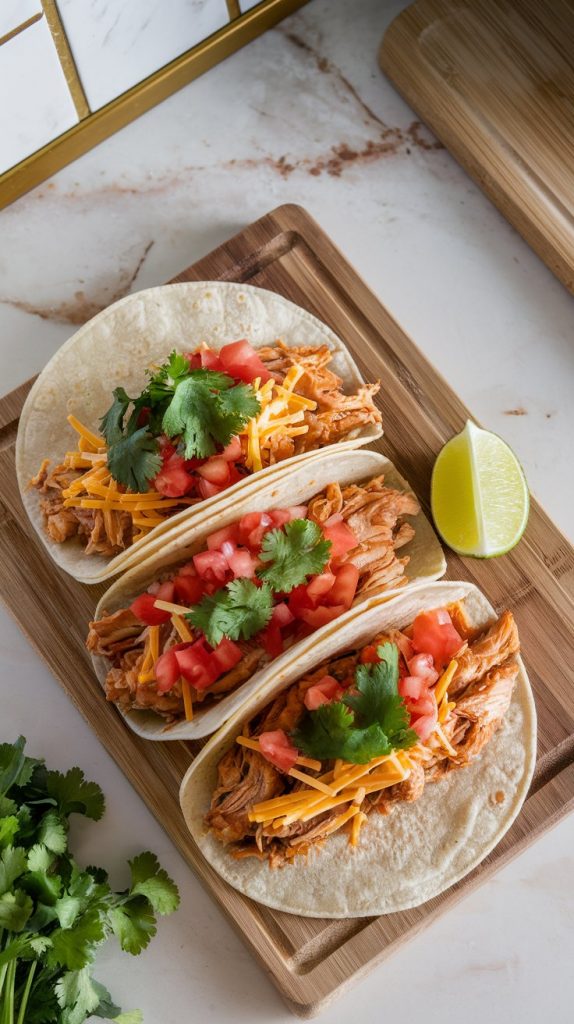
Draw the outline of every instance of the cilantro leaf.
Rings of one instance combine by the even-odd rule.
[[[11,847],[3,850],[0,856],[0,895],[2,895],[10,890],[15,880],[25,872],[27,867],[27,858],[26,851],[21,847]]]
[[[124,427],[123,423],[126,412],[132,400],[121,386],[113,390],[114,401],[100,421],[99,429],[109,447],[121,439]]]
[[[376,649],[381,661],[357,666],[355,673],[355,684],[358,694],[345,696],[342,701],[322,705],[306,715],[293,735],[294,744],[306,754],[324,760],[340,758],[351,763],[364,764],[376,757],[387,755],[394,749],[407,749],[418,741],[417,733],[408,728],[409,716],[402,697],[398,694],[398,650],[395,644],[386,643]]]
[[[118,939],[123,950],[135,955],[139,954],[149,943],[151,939],[157,932],[155,918],[148,899],[143,896],[137,896],[120,906],[110,909],[109,916],[110,924],[114,933]]]
[[[249,419],[259,411],[260,406],[251,385],[234,385],[232,378],[223,373],[206,370],[193,370],[177,387],[169,406],[164,415],[162,424],[164,432],[170,437],[181,435],[185,446],[185,458],[207,457],[215,453],[218,445],[226,446],[233,436],[243,428]]]
[[[108,467],[113,478],[133,491],[146,492],[150,481],[155,477],[160,470],[162,465],[158,442],[144,426],[130,434],[123,436],[108,449],[107,458]]]
[[[368,724],[377,723],[388,737],[394,748],[410,746],[417,740],[413,730],[408,730],[409,716],[403,700],[398,693],[398,649],[395,644],[386,643],[376,648],[380,662],[361,665],[357,666],[355,676],[358,695],[345,697],[344,701],[347,706],[353,709],[360,722]]]
[[[321,528],[313,520],[303,519],[294,519],[281,528],[269,531],[264,535],[260,555],[261,560],[270,564],[258,570],[257,575],[270,584],[274,591],[284,593],[290,592],[293,588],[305,582],[308,576],[322,572],[329,559],[332,543],[324,539]]]
[[[36,844],[28,851],[28,871],[22,880],[21,884],[29,893],[48,906],[53,906],[62,892],[62,878],[52,870],[56,862],[56,855],[42,844]]]
[[[48,953],[48,963],[52,966],[60,966],[72,971],[80,970],[93,960],[96,946],[103,942],[106,936],[103,917],[97,909],[89,909],[77,920],[72,927],[64,929],[58,928],[51,933],[52,946]]]
[[[73,813],[82,814],[94,820],[99,820],[103,814],[105,803],[101,788],[94,782],[86,781],[82,770],[78,767],[74,767],[65,774],[55,771],[47,772],[47,791],[49,795],[57,804],[60,814],[67,816]]]
[[[0,819],[0,849],[7,847],[11,844],[14,838],[19,831],[20,824],[17,816],[13,815],[10,815]]]
[[[215,648],[225,636],[232,640],[248,640],[267,625],[273,610],[273,596],[270,587],[265,584],[259,587],[249,579],[240,578],[232,581],[213,595],[205,595],[199,603],[193,607],[186,617],[195,627],[203,632],[209,644]]]
[[[168,359],[156,372],[150,375],[150,381],[148,387],[148,392],[151,404],[161,402],[167,397],[171,397],[180,382],[191,373],[189,362],[184,355],[173,350]]]
[[[58,1003],[62,1010],[62,1024],[81,1024],[99,1006],[100,996],[91,979],[88,967],[78,970],[68,971],[61,976],[56,983],[55,989]]]
[[[42,762],[26,757],[24,753],[25,739],[21,735],[14,744],[0,743],[0,796],[4,796],[12,786],[24,787],[30,780],[35,767]]]
[[[162,914],[168,914],[176,910],[179,904],[179,895],[177,887],[164,870],[160,866],[156,856],[148,851],[139,855],[129,862],[132,876],[132,884],[130,892],[135,895],[142,895],[147,898],[155,913]]]
[[[11,931],[18,932],[22,931],[31,915],[33,910],[33,902],[29,895],[20,889],[16,889],[11,892],[4,893],[0,898],[0,929],[5,928]]]
[[[55,853],[64,853],[67,845],[67,830],[64,823],[57,813],[50,811],[44,815],[39,823],[37,837],[39,842]]]

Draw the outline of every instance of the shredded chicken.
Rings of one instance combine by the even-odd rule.
[[[354,484],[341,489],[338,483],[328,485],[324,491],[310,501],[307,516],[319,524],[327,521],[335,508],[359,538],[359,544],[348,552],[341,561],[355,563],[360,573],[356,596],[400,586],[405,582],[405,569],[409,557],[398,558],[394,550],[413,536],[414,528],[401,518],[405,515],[415,516],[420,508],[414,495],[385,487],[383,475],[362,486]],[[122,707],[141,708],[145,689],[145,707],[152,707],[157,688],[153,679],[135,688],[131,685],[121,687],[121,670],[118,658],[125,651],[138,648],[142,652],[148,633],[128,609],[91,623],[87,643],[88,649],[111,659],[113,672],[108,690]],[[238,664],[208,689],[197,692],[191,687],[193,701],[216,700],[234,690],[257,670],[266,658],[265,652],[254,640],[240,643],[244,656]],[[163,652],[181,640],[177,634],[162,627],[159,649]],[[184,715],[183,699],[180,693],[178,702],[170,703],[169,715]],[[165,700],[158,700],[158,712],[163,714],[159,706],[165,707]]]
[[[456,705],[443,724],[443,733],[454,749],[449,755],[439,740],[436,745],[421,747],[421,759],[413,755],[411,771],[407,779],[378,793],[366,795],[361,805],[361,811],[368,815],[373,810],[388,815],[399,802],[413,802],[422,797],[426,785],[474,761],[501,724],[509,708],[518,671],[518,664],[512,655],[518,653],[519,645],[516,628],[511,612],[504,612],[500,619],[463,649],[460,661],[464,683],[459,685]],[[253,760],[260,769],[263,759],[259,753],[241,746],[233,746],[218,765],[219,782],[205,823],[220,841],[230,844],[230,853],[237,857],[254,856],[267,859],[270,867],[282,867],[296,855],[325,840],[329,823],[344,811],[348,804],[338,806],[304,822],[297,821],[278,829],[269,823],[255,824],[250,822],[247,815],[251,806],[269,795],[253,797],[248,787],[238,787],[229,773],[229,765],[241,759],[243,778],[247,771],[246,764]],[[244,728],[244,734],[252,736],[276,729],[292,732],[305,712],[304,699],[306,690],[327,673],[342,681],[352,677],[361,652],[357,651],[324,664],[279,695]],[[268,767],[277,779],[277,795],[301,789],[301,782],[294,782],[268,763]],[[337,501],[332,490],[318,507],[327,508],[327,499]],[[225,791],[225,811],[221,815],[220,794]],[[321,771],[329,771],[333,762],[323,762]],[[268,772],[265,783],[271,791],[272,779]],[[375,644],[383,642],[383,635],[374,639]]]
[[[76,507],[65,508],[62,492],[81,476],[83,471],[70,469],[64,464],[57,465],[50,472],[48,460],[44,460],[38,474],[30,480],[30,485],[41,491],[40,508],[44,518],[46,530],[51,539],[59,544],[77,536],[85,546],[85,554],[95,553],[112,557],[132,544],[132,521],[128,513],[111,510],[107,513],[107,528],[102,510]]]

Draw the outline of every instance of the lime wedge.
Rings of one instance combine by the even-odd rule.
[[[510,551],[519,541],[527,524],[529,508],[529,494],[524,474],[515,454],[501,438],[467,421],[464,430],[447,442],[438,455],[433,470],[431,484],[431,507],[436,527],[445,543],[459,554],[481,557],[493,557]]]

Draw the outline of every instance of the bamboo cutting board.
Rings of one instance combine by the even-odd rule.
[[[533,501],[527,532],[517,548],[504,558],[487,561],[462,560],[449,554],[449,577],[476,582],[498,610],[510,605],[516,615],[539,714],[539,756],[532,788],[521,814],[495,851],[467,878],[420,908],[381,917],[346,921],[304,919],[260,907],[226,886],[205,862],[187,832],[178,805],[178,787],[194,749],[188,744],[147,743],[130,732],[115,709],[104,701],[83,645],[87,625],[103,587],[86,588],[54,567],[24,515],[14,473],[14,445],[20,409],[30,386],[31,381],[0,401],[0,591],[8,607],[76,705],[265,969],[292,1010],[301,1017],[317,1014],[338,993],[423,928],[564,816],[574,805],[574,734],[573,549]],[[177,280],[231,280],[251,283],[276,291],[318,315],[345,340],[367,379],[381,377],[385,437],[373,446],[392,459],[427,507],[431,466],[442,444],[463,425],[468,412],[312,219],[299,207],[282,205],[178,276]]]
[[[389,25],[380,49],[381,67],[409,103],[569,290],[574,292],[574,0],[416,0]]]

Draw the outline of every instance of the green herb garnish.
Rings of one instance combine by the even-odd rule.
[[[321,528],[313,520],[297,519],[286,524],[282,528],[269,531],[263,537],[260,560],[270,563],[257,571],[257,575],[271,586],[275,592],[288,593],[295,587],[305,582],[307,577],[322,572],[329,559],[332,543],[324,538]]]
[[[395,644],[385,643],[376,649],[381,662],[377,663],[358,665],[355,672],[356,695],[348,695],[341,701],[324,704],[307,714],[291,738],[296,746],[306,754],[321,760],[342,759],[351,763],[364,764],[377,757],[389,754],[393,749],[407,749],[419,741],[416,732],[408,728],[409,716],[403,699],[398,692],[398,668],[399,652]]]
[[[264,584],[259,587],[249,579],[240,578],[232,581],[213,595],[205,595],[186,617],[194,626],[202,631],[211,646],[216,647],[224,637],[234,640],[242,639],[247,640],[266,626],[273,612],[273,596],[270,587]]]
[[[150,852],[141,854],[130,861],[131,881],[129,888],[116,894],[110,887],[104,869],[78,867],[68,847],[69,816],[74,812],[99,821],[104,811],[104,797],[97,784],[86,781],[79,767],[64,773],[46,770],[42,762],[24,756],[25,741],[21,736],[15,744],[0,744],[0,1024],[81,1024],[92,1014],[124,1024],[140,1024],[143,1015],[137,1010],[123,1014],[104,987],[92,978],[92,967],[98,948],[113,932],[124,950],[137,955],[156,933],[156,915],[174,912],[179,902],[178,889]]]

